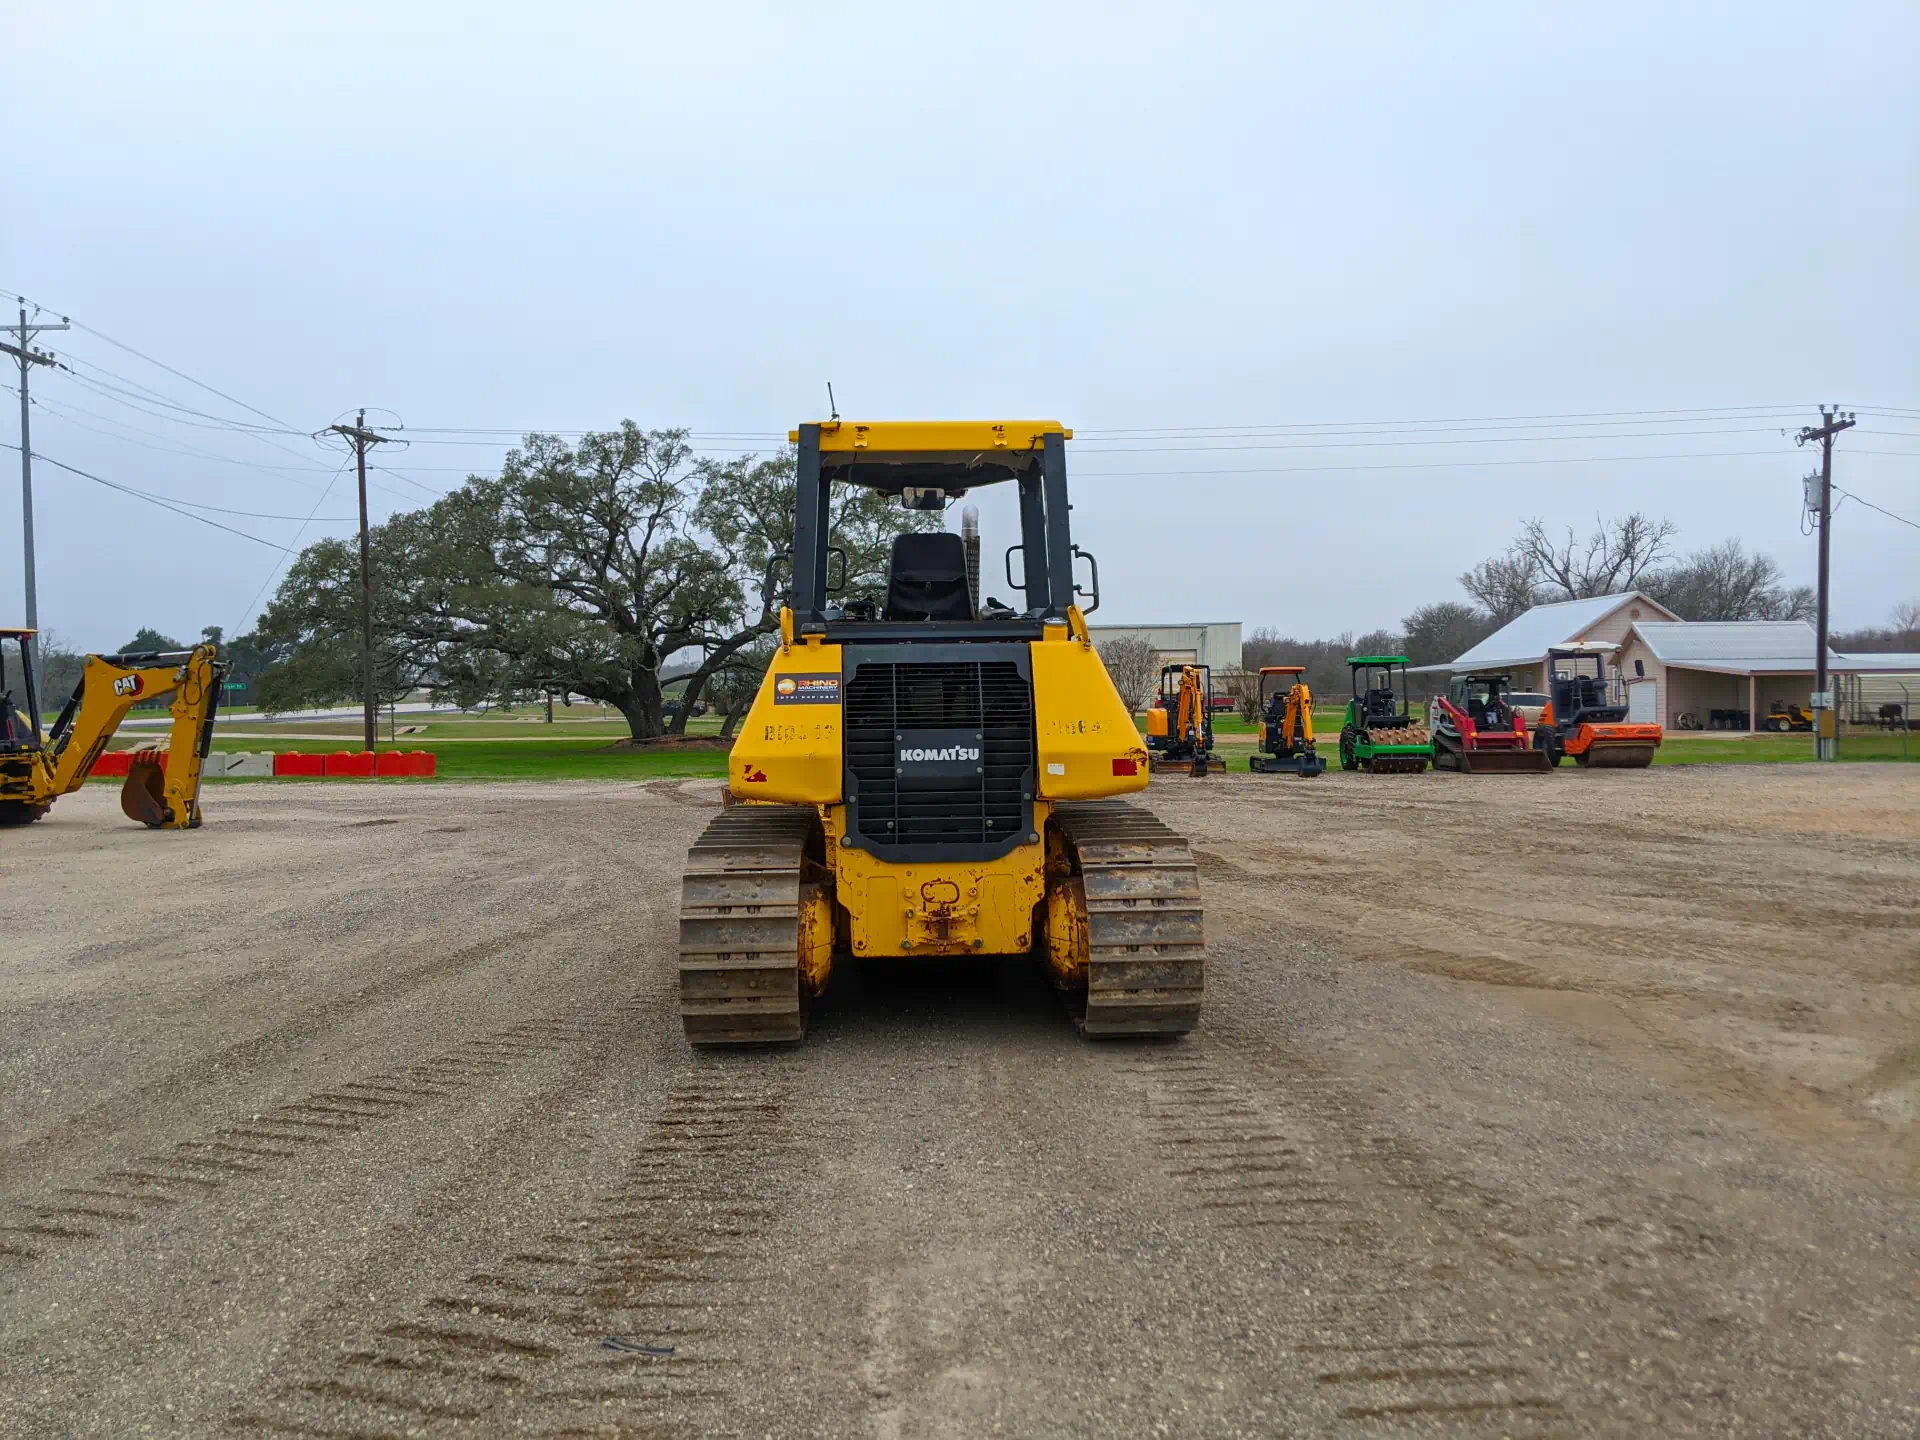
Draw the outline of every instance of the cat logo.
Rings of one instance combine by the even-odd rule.
[[[114,679],[112,689],[116,697],[125,698],[137,696],[144,691],[143,678],[137,674],[131,674]]]

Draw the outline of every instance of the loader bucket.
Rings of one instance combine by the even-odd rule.
[[[1465,774],[1503,774],[1545,772],[1553,768],[1548,754],[1544,750],[1511,748],[1494,750],[1469,750],[1462,752]]]
[[[141,750],[133,753],[121,794],[121,808],[128,817],[151,828],[161,828],[171,823],[173,817],[171,809],[165,804],[165,776],[166,752],[154,750]]]

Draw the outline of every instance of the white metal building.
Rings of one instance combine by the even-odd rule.
[[[1544,687],[1544,668],[1548,649],[1581,641],[1622,644],[1632,626],[1640,622],[1677,622],[1680,617],[1640,592],[1621,594],[1535,606],[1451,662],[1415,668],[1422,673],[1504,672],[1512,675],[1515,690],[1540,692]]]
[[[1242,622],[1196,622],[1191,624],[1113,625],[1089,624],[1089,635],[1096,648],[1115,640],[1135,636],[1144,638],[1165,663],[1196,663],[1210,665],[1216,677],[1240,669],[1242,652]]]
[[[1536,606],[1451,662],[1417,668],[1428,673],[1507,672],[1517,690],[1543,690],[1547,650],[1583,640],[1616,645],[1611,667],[1623,682],[1632,721],[1659,723],[1668,728],[1758,730],[1767,716],[1786,705],[1810,706],[1816,673],[1816,631],[1805,621],[1687,622],[1644,594],[1632,593]],[[1903,702],[1909,690],[1897,677],[1919,669],[1912,655],[1841,655],[1829,649],[1827,663],[1842,710],[1877,710],[1878,704]]]

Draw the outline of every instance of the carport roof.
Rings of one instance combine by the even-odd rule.
[[[1733,622],[1636,622],[1633,629],[1662,664],[1736,674],[1813,672],[1816,668],[1816,633],[1806,621],[1737,621]],[[1828,668],[1841,671],[1887,667],[1860,664],[1828,649]]]

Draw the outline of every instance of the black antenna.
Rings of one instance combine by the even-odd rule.
[[[830,416],[830,420],[835,421],[839,420],[837,405],[834,399],[831,382],[827,382],[827,387],[829,395]]]

